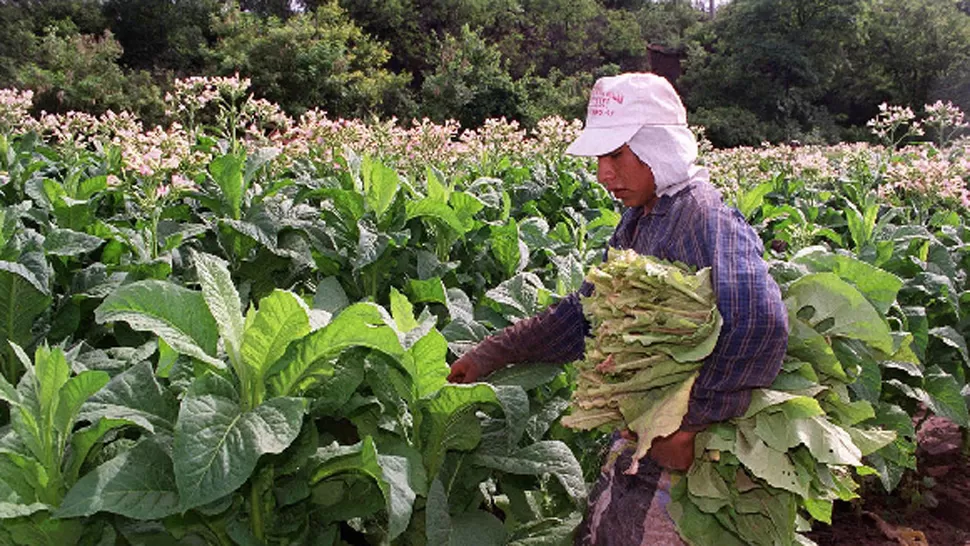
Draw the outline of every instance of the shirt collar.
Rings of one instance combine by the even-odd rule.
[[[647,216],[665,216],[671,209],[676,198],[693,187],[693,184],[689,184],[673,195],[668,195],[660,196],[652,210]]]

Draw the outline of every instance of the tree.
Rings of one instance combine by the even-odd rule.
[[[692,108],[712,108],[735,107],[751,112],[774,128],[768,136],[774,139],[804,138],[804,132],[822,123],[831,125],[830,117],[820,102],[830,90],[831,80],[844,64],[847,52],[860,44],[860,17],[864,8],[863,0],[736,0],[723,8],[706,34],[700,36],[702,46],[692,48],[683,85],[687,88],[688,101]]]
[[[861,123],[875,115],[877,105],[882,102],[911,106],[918,109],[932,98],[946,98],[945,82],[960,82],[960,74],[956,73],[970,58],[970,16],[960,11],[955,3],[949,0],[871,0],[865,24],[866,44],[862,47],[848,52],[848,63],[838,82],[845,90],[842,99],[846,112],[857,114],[850,117],[850,122]]]
[[[222,2],[218,0],[174,0],[162,2],[155,0],[108,0],[104,5],[104,13],[110,22],[110,29],[124,49],[120,62],[127,67],[150,70],[170,70],[183,75],[199,75],[206,70],[203,51],[213,38],[210,28],[210,20],[220,9]]]
[[[335,115],[357,117],[389,111],[406,114],[408,107],[404,90],[408,80],[407,75],[396,75],[383,68],[390,54],[351,21],[345,12],[334,1],[320,6],[314,12],[295,15],[285,21],[275,18],[265,19],[256,14],[243,12],[237,7],[226,9],[212,25],[216,43],[206,52],[219,73],[229,75],[235,73],[251,78],[253,91],[256,95],[277,103],[291,114],[297,115],[312,107],[320,107]]]
[[[688,0],[667,0],[654,2],[645,2],[634,14],[640,27],[641,35],[644,41],[651,44],[658,44],[677,49],[685,48],[691,34],[697,31],[704,20],[703,13],[693,7]]]
[[[487,118],[504,116],[515,119],[521,118],[520,104],[521,100],[513,80],[506,69],[499,51],[488,44],[466,24],[458,36],[446,35],[441,42],[434,71],[425,75],[422,87],[422,111],[429,117],[439,122],[456,117],[463,127],[473,128],[479,126]]]
[[[147,72],[127,71],[117,64],[123,49],[108,30],[99,36],[80,34],[69,21],[64,21],[59,28],[52,26],[37,44],[37,54],[33,62],[21,67],[17,75],[17,84],[35,90],[34,109],[57,113],[75,110],[98,114],[110,110],[130,110],[150,120],[157,119],[161,114],[161,93]]]

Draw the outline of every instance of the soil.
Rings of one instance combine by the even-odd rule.
[[[831,527],[819,525],[808,536],[820,546],[970,546],[970,459],[961,455],[961,432],[956,425],[943,418],[932,417],[923,424],[918,432],[918,472],[905,477],[902,484],[891,494],[885,494],[881,486],[867,488],[861,501],[836,504]]]

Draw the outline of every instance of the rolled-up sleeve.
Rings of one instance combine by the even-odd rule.
[[[700,245],[711,267],[718,308],[723,318],[723,326],[715,349],[705,362],[695,383],[683,427],[687,430],[698,430],[709,424],[743,415],[750,402],[752,389],[769,386],[778,374],[788,341],[788,317],[778,286],[769,274],[767,265],[762,258],[763,246],[753,229],[735,212],[722,208],[705,219],[706,230],[699,230]]]

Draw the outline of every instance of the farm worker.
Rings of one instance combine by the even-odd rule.
[[[586,517],[576,536],[576,545],[630,546],[683,544],[665,508],[669,501],[670,471],[687,471],[693,461],[695,435],[708,425],[744,414],[750,402],[752,389],[769,386],[779,372],[788,341],[787,313],[778,287],[767,271],[760,238],[737,211],[724,205],[718,191],[710,184],[708,170],[696,165],[697,141],[687,125],[686,109],[668,80],[650,73],[633,73],[599,79],[592,89],[584,131],[567,149],[567,154],[598,157],[598,180],[626,209],[608,245],[702,268],[710,266],[717,305],[724,322],[716,347],[704,363],[691,392],[688,412],[677,432],[654,441],[636,476],[621,471],[629,467],[631,450],[624,448],[633,432],[624,431],[613,436],[614,464],[607,465],[590,495]],[[453,363],[448,380],[458,383],[474,382],[507,365],[532,362],[569,362],[582,358],[589,325],[583,317],[579,296],[591,294],[592,286],[588,284],[539,315],[519,322],[484,340]]]

